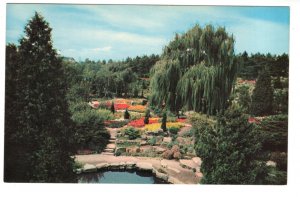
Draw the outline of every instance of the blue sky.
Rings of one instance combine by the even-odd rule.
[[[94,60],[112,59],[117,60],[125,59],[127,56],[134,57],[138,55],[151,54],[161,54],[163,48],[174,37],[175,33],[183,33],[198,23],[202,26],[209,24],[216,26],[225,26],[227,31],[235,36],[235,53],[246,51],[250,54],[258,52],[276,54],[289,53],[289,7],[241,7],[219,6],[149,6],[117,5],[74,5],[52,4],[7,4],[6,35],[6,42],[18,44],[18,40],[24,35],[23,31],[26,24],[35,11],[40,12],[50,24],[53,29],[52,36],[55,48],[63,55],[69,57],[73,57],[77,60],[83,60],[87,58]]]

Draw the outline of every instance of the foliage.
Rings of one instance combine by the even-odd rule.
[[[155,145],[157,141],[156,137],[153,137],[148,140],[149,145],[154,146]]]
[[[161,125],[161,129],[165,132],[167,131],[167,125],[166,127],[167,119],[167,115],[165,111],[163,114]]]
[[[253,115],[260,116],[269,115],[272,113],[273,101],[273,89],[271,85],[271,78],[267,70],[263,70],[259,75],[259,76],[256,83],[255,88],[253,92],[252,98],[252,102],[250,108],[250,113]]]
[[[201,181],[202,183],[211,184],[260,184],[264,183],[267,172],[265,162],[260,162],[257,160],[261,147],[261,138],[258,132],[254,129],[254,125],[248,123],[246,116],[242,114],[240,109],[230,108],[223,113],[218,114],[217,120],[216,124],[211,124],[205,119],[201,117],[196,118],[192,123],[195,130],[195,149],[197,154],[202,160],[201,171],[204,176]]]
[[[110,135],[106,129],[104,127],[104,122],[106,118],[106,117],[101,115],[97,110],[90,109],[86,110],[80,111],[73,113],[72,118],[75,124],[74,133],[75,131],[76,142],[76,146],[78,150],[87,149],[92,150],[98,152],[102,152],[106,146],[110,137]]]
[[[121,121],[117,120],[119,121],[113,120],[109,120],[111,121],[105,121],[105,125],[110,128],[120,128],[128,124],[128,121]]]
[[[274,95],[273,108],[274,112],[278,113],[288,113],[288,88],[283,88],[285,89],[274,89]]]
[[[145,114],[144,123],[145,124],[149,124],[150,112],[150,111],[151,110],[147,109]]]
[[[111,104],[111,105],[110,109],[113,114],[115,113],[115,106],[113,101]]]
[[[177,134],[179,130],[179,128],[177,127],[171,127],[168,129],[171,134],[173,135],[177,135]]]
[[[49,25],[40,14],[36,12],[25,27],[25,36],[19,40],[20,46],[7,45],[6,68],[6,84],[5,137],[5,169],[4,180],[8,182],[72,182],[76,180],[73,171],[74,160],[69,156],[74,155],[72,124],[68,110],[68,103],[66,99],[66,90],[69,86],[66,80],[66,74],[61,61],[52,45],[51,32],[52,30]]]
[[[279,170],[283,171],[287,171],[287,154],[284,152],[272,152],[270,158],[270,160],[276,162],[276,168]]]
[[[278,151],[287,152],[288,130],[288,115],[280,114],[282,115],[275,115],[267,117],[262,120],[258,126],[259,127],[259,131],[263,134],[264,138],[263,145],[263,150],[268,151]]]
[[[230,95],[234,83],[237,70],[237,59],[234,55],[234,38],[226,33],[225,28],[220,28],[216,29],[212,26],[208,25],[203,29],[197,25],[182,35],[176,34],[175,38],[164,49],[161,60],[157,62],[151,71],[152,75],[150,85],[152,94],[150,100],[151,105],[160,106],[165,106],[173,112],[177,112],[180,108],[184,107],[188,110],[192,110],[209,114],[214,114],[219,110],[226,108],[228,105],[227,101]]]
[[[238,95],[238,103],[241,108],[247,113],[249,110],[249,109],[251,102],[251,97],[249,91],[249,86],[243,85],[242,85],[238,87],[236,91]]]
[[[132,140],[137,138],[140,137],[139,130],[138,130],[133,127],[128,127],[124,129],[125,136],[126,135],[128,135],[129,140]]]
[[[130,115],[127,109],[126,109],[124,113],[124,119],[129,119],[130,117]]]
[[[113,120],[114,119],[114,115],[112,115],[110,111],[105,109],[101,109],[97,110],[98,115],[102,117],[104,121],[105,120]]]

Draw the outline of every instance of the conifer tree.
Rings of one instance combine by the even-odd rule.
[[[195,133],[195,149],[198,156],[202,159],[201,170],[203,177],[200,183],[211,184],[263,184],[268,172],[264,161],[259,161],[258,158],[261,148],[262,139],[257,130],[255,130],[253,125],[247,122],[247,116],[243,115],[240,109],[230,108],[223,113],[218,114],[217,120],[208,120],[202,117],[194,119],[192,123]]]
[[[115,111],[114,102],[112,100],[110,111],[111,109],[111,111],[114,115]]]
[[[20,45],[18,48],[18,54],[20,58],[19,67],[15,74],[17,78],[14,94],[17,103],[18,113],[15,114],[16,118],[15,126],[11,124],[6,125],[7,132],[13,126],[17,128],[14,132],[14,141],[17,141],[17,146],[13,147],[7,147],[16,161],[8,167],[13,169],[17,169],[20,174],[16,177],[7,175],[5,181],[24,182],[71,182],[75,181],[75,177],[72,167],[74,162],[71,158],[73,148],[72,144],[73,140],[72,130],[71,128],[72,124],[68,110],[68,104],[66,100],[66,82],[61,60],[58,56],[52,45],[51,32],[52,30],[49,25],[40,14],[36,13],[25,27],[25,35],[20,41]],[[10,143],[10,139],[4,143]],[[6,66],[10,66],[8,62]],[[5,156],[10,157],[10,155]]]
[[[263,69],[261,73],[259,75],[256,83],[255,88],[253,91],[251,107],[250,108],[250,112],[252,115],[259,116],[269,115],[272,113],[273,101],[273,89],[271,83],[271,78],[269,72],[265,69]]]
[[[167,125],[166,127],[167,119],[167,115],[165,111],[163,114],[161,126],[161,128],[165,133],[167,130]]]
[[[129,119],[130,117],[130,115],[127,109],[126,109],[124,113],[124,119]]]
[[[149,124],[150,112],[149,108],[148,110],[147,108],[145,115],[144,122],[145,124]]]

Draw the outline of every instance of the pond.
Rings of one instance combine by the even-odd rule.
[[[154,176],[153,176],[151,172],[137,171],[102,171],[98,172],[88,173],[83,173],[79,175],[78,176],[78,183],[103,183],[122,184],[167,184],[167,183],[163,181],[158,179]]]

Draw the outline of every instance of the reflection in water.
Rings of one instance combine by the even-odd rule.
[[[89,173],[85,173],[78,175],[78,183],[119,183],[144,184],[164,184],[166,183],[154,177],[151,172],[135,171],[103,171],[101,172]]]

